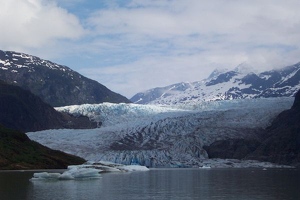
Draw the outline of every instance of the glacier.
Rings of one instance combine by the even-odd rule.
[[[110,103],[77,105],[55,108],[61,112],[65,112],[75,115],[84,115],[99,123],[99,128],[90,130],[73,130],[67,129],[53,130],[49,130],[27,133],[29,138],[51,148],[59,150],[79,156],[91,161],[106,161],[128,165],[137,164],[149,167],[197,167],[202,166],[209,160],[213,166],[222,166],[220,161],[215,159],[208,159],[208,155],[202,146],[209,145],[218,140],[242,138],[243,139],[259,139],[262,135],[262,130],[266,128],[278,114],[284,110],[288,109],[292,106],[294,98],[284,97],[286,98],[272,98],[229,100],[197,103],[193,104],[184,104],[168,106],[131,104],[116,104]],[[241,161],[232,161],[236,166],[241,165]],[[251,164],[244,162],[246,166],[256,166],[256,164]]]

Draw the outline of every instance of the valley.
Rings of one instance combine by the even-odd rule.
[[[2,113],[0,123],[6,127],[25,132],[30,139],[48,147],[81,157],[86,160],[95,161],[102,160],[129,165],[136,164],[152,167],[199,167],[203,166],[224,167],[271,167],[287,165],[298,166],[300,162],[298,158],[300,145],[298,141],[299,129],[298,104],[300,98],[295,95],[300,88],[300,63],[275,70],[255,74],[247,65],[240,65],[233,70],[216,70],[205,80],[189,83],[179,83],[164,87],[151,89],[137,94],[131,98],[132,103],[125,97],[111,91],[99,83],[87,78],[65,66],[54,63],[31,55],[9,51],[0,51],[0,84],[1,88],[0,109]],[[275,144],[281,148],[271,148]],[[285,142],[279,145],[280,141]]]

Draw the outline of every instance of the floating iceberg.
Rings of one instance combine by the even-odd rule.
[[[68,170],[62,173],[53,173],[43,172],[35,173],[33,174],[33,178],[30,180],[64,180],[85,179],[92,179],[99,178],[101,177],[100,173],[103,172],[123,172],[142,171],[146,171],[150,170],[145,166],[133,165],[128,166],[109,162],[103,162],[91,163],[92,162],[81,165],[73,165],[68,167]]]
[[[60,175],[59,179],[63,180],[80,179],[84,179],[99,178],[100,176],[100,174],[99,174],[102,170],[92,168],[78,167],[79,168],[73,167],[75,168],[72,168]]]
[[[54,180],[59,179],[59,177],[63,174],[57,173],[50,173],[46,172],[43,172],[39,173],[34,173],[32,180],[33,179],[41,179]]]

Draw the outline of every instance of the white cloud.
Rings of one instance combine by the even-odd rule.
[[[204,48],[210,48],[209,43],[214,43],[216,36],[222,36],[223,41],[217,41],[222,48],[225,43],[231,48],[231,43],[248,48],[248,46],[275,44],[292,45],[299,41],[298,34],[300,22],[300,14],[297,9],[296,5],[300,5],[297,1],[289,1],[290,3],[279,1],[223,1],[225,0],[213,1],[186,0],[184,1],[134,1],[130,3],[136,7],[114,7],[110,9],[100,10],[92,15],[88,20],[90,26],[93,27],[95,32],[102,36],[114,34],[124,35],[126,39],[132,35],[145,40],[154,41],[160,39],[168,39],[176,45],[177,39],[190,39],[189,36],[194,35],[199,35],[195,39],[196,44],[202,44]],[[132,36],[132,43],[138,44],[139,40],[135,42]]]
[[[233,68],[244,62],[248,63],[260,71],[295,63],[300,61],[300,14],[299,10],[300,1],[296,0],[283,1],[279,0],[254,0],[250,1],[222,0],[207,1],[203,0],[133,0],[129,1],[109,0],[90,1],[86,0],[55,0],[57,4],[44,0],[12,0],[6,1],[0,0],[1,5],[0,10],[0,44],[2,49],[21,50],[31,50],[27,53],[37,52],[49,59],[59,52],[64,52],[63,56],[67,54],[69,58],[59,58],[62,63],[81,72],[107,86],[111,89],[129,97],[137,92],[153,87],[166,85],[182,81],[194,81],[203,79],[214,69],[218,67]],[[62,8],[57,5],[68,7],[69,11]],[[81,10],[85,13],[80,16]]]
[[[249,1],[220,0],[212,1],[187,0],[183,1],[167,0],[134,0],[124,6],[113,6],[109,8],[101,9],[93,13],[87,21],[88,26],[92,29],[98,42],[93,44],[94,49],[101,49],[100,53],[109,55],[106,59],[105,68],[91,70],[91,73],[85,72],[94,78],[123,94],[129,96],[135,92],[157,86],[161,86],[182,81],[191,81],[200,80],[206,77],[210,71],[217,67],[233,68],[244,61],[260,71],[290,64],[300,61],[299,55],[300,51],[300,13],[298,9],[300,5],[299,1],[293,0],[285,2],[279,0]]]
[[[180,82],[186,82],[199,81],[207,77],[211,72],[211,70],[222,66],[217,63],[222,61],[225,66],[229,66],[230,62],[226,61],[226,55],[222,56],[208,56],[200,54],[196,54],[194,55],[184,55],[175,57],[173,56],[162,56],[146,57],[137,61],[119,65],[96,68],[85,68],[80,70],[81,73],[86,75],[91,78],[105,84],[108,87],[121,94],[125,95],[129,98],[138,92],[155,87],[160,87]],[[239,58],[244,56],[242,55],[238,55],[230,58],[236,61],[236,63],[240,63],[244,60]]]
[[[50,45],[58,40],[68,39],[72,40],[77,39],[84,34],[84,30],[76,16],[69,13],[65,10],[59,7],[54,2],[43,0],[8,0],[10,1],[0,0],[1,5],[0,10],[0,27],[1,25],[0,40],[1,48],[5,50],[7,49],[12,50],[26,50],[31,48],[42,49]]]

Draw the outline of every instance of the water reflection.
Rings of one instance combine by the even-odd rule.
[[[50,199],[57,200],[64,199],[64,200],[87,199],[102,199],[98,189],[101,183],[97,178],[92,180],[84,180],[80,181],[76,180],[60,181],[57,180],[53,181],[32,181],[32,189],[28,192],[27,199],[31,199],[46,200]]]
[[[31,173],[18,172],[6,171],[2,171],[4,172],[0,172],[0,199],[3,200],[15,200],[27,199],[27,192],[29,189],[30,185],[29,178],[31,178]]]
[[[36,199],[40,200],[53,199],[57,200],[64,199],[87,199],[91,200],[96,199],[104,199],[112,200],[129,199],[133,200],[156,199],[166,200],[173,199],[177,200],[206,199],[237,199],[250,200],[255,199],[272,200],[276,199],[281,200],[300,200],[300,171],[287,169],[271,169],[264,171],[261,169],[156,169],[145,172],[123,173],[104,173],[100,179],[76,181],[77,180],[65,181],[28,181],[30,173],[20,173],[10,174],[0,173],[0,199]]]

